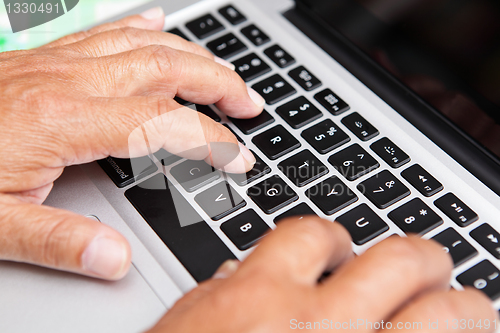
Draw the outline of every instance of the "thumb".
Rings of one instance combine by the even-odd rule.
[[[24,202],[12,196],[0,195],[0,259],[30,263],[57,269],[110,280],[116,280],[122,278],[127,272],[130,266],[131,252],[127,240],[117,232],[101,223],[70,212],[49,207]]]

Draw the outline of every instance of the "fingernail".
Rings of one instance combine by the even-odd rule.
[[[239,147],[241,155],[242,155],[247,162],[253,166],[256,162],[256,159],[252,152],[244,145],[242,143],[238,142]]]
[[[253,89],[250,87],[248,87],[248,93],[253,102],[259,107],[263,107],[265,103],[265,99]]]
[[[139,15],[148,20],[153,20],[157,19],[161,17],[163,18],[164,16],[164,12],[162,8],[163,7],[158,6],[145,11]]]
[[[237,260],[226,260],[218,269],[215,273],[212,278],[215,279],[226,279],[233,275],[237,270],[239,268],[240,262]]]
[[[235,65],[223,59],[216,56],[215,55],[214,60],[215,62],[234,71],[235,69]]]
[[[124,271],[128,264],[127,260],[128,260],[127,250],[124,244],[113,239],[101,236],[96,236],[87,247],[82,255],[82,259],[83,269],[86,271],[108,279],[116,279],[120,278],[124,275]]]

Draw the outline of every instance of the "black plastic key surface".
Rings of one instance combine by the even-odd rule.
[[[454,263],[454,267],[458,266],[472,258],[478,254],[477,250],[469,243],[457,232],[453,228],[449,228],[431,238],[443,245],[443,250],[451,255]]]
[[[178,36],[188,41],[189,41],[189,39],[181,30],[177,28],[174,28],[168,31],[167,32]]]
[[[497,300],[500,296],[500,273],[499,269],[495,266],[488,260],[483,260],[483,261],[461,274],[456,277],[458,282],[465,286],[471,286],[481,291],[487,295],[491,300]]]
[[[478,215],[464,203],[459,199],[452,193],[448,193],[434,202],[434,204],[450,218],[454,222],[461,227],[465,227],[478,220]]]
[[[281,106],[276,109],[276,113],[280,115],[292,128],[297,129],[302,127],[308,124],[321,117],[322,113],[311,103],[305,98],[306,97],[301,96]]]
[[[186,24],[186,26],[197,38],[202,39],[206,38],[220,31],[224,30],[223,25],[210,14],[207,14]]]
[[[270,105],[275,104],[284,99],[296,93],[296,90],[285,80],[278,74],[276,74],[258,83],[253,85],[252,88],[258,92],[266,101],[266,103]]]
[[[207,105],[202,105],[196,104],[196,110],[201,113],[209,117],[215,121],[218,122],[222,121],[221,120],[220,116],[209,106]]]
[[[326,109],[333,115],[338,115],[343,113],[349,110],[350,106],[334,93],[329,89],[325,89],[314,96],[315,99]]]
[[[182,159],[182,157],[172,154],[167,151],[163,149],[161,149],[155,153],[154,154],[157,159],[165,166],[168,166]]]
[[[278,169],[282,172],[298,187],[302,187],[321,177],[329,172],[328,168],[308,150],[304,150],[292,156],[278,164]]]
[[[235,70],[245,82],[250,81],[267,73],[271,71],[271,67],[267,64],[258,56],[254,53],[245,56],[237,60],[233,61],[233,65],[235,66]]]
[[[341,174],[349,180],[353,181],[377,168],[381,165],[358,144],[355,144],[331,156],[328,160]]]
[[[226,182],[222,182],[210,188],[195,196],[195,200],[210,217],[215,221],[219,220],[245,206],[246,204],[245,200]]]
[[[305,216],[312,215],[317,216],[317,214],[305,203],[300,203],[300,204],[279,215],[274,219],[274,223],[277,224],[282,220],[285,218],[290,217],[295,217],[300,220],[301,218],[302,220]]]
[[[254,45],[259,46],[264,44],[270,41],[270,38],[261,30],[253,24],[249,26],[242,29],[241,32],[244,36],[248,38]]]
[[[310,198],[312,202],[327,215],[332,215],[342,209],[352,204],[358,200],[358,198],[337,176],[333,176],[312,187],[305,192],[306,196]]]
[[[410,190],[390,172],[385,170],[378,174],[364,181],[357,186],[358,190],[362,192],[374,205],[381,209],[384,209],[410,195]]]
[[[200,282],[210,278],[221,264],[228,259],[237,259],[233,254],[186,200],[161,173],[124,192],[127,198],[166,245],[194,278],[196,281]]]
[[[263,237],[266,232],[271,230],[267,224],[262,219],[254,210],[248,210],[234,217],[225,222],[221,225],[221,229],[240,251],[244,251],[252,246]]]
[[[267,174],[271,172],[271,168],[256,154],[252,151],[256,160],[256,162],[253,167],[250,171],[244,174],[228,174],[228,176],[232,178],[239,186],[244,186]]]
[[[429,173],[419,165],[415,164],[402,172],[401,175],[414,187],[422,194],[427,197],[432,196],[439,192],[444,188],[442,184],[438,181]]]
[[[312,146],[321,154],[325,154],[341,146],[350,141],[350,137],[335,124],[329,118],[319,123],[302,132],[301,136]]]
[[[378,135],[379,131],[372,125],[356,112],[355,112],[350,115],[343,118],[342,121],[343,124],[362,141],[367,141]]]
[[[304,90],[309,91],[313,90],[320,86],[322,84],[320,80],[303,66],[299,66],[299,67],[289,72],[289,76],[301,86]]]
[[[362,204],[337,218],[336,221],[342,224],[350,233],[354,243],[358,245],[362,245],[390,229],[388,225],[375,213],[366,204]]]
[[[406,233],[414,233],[422,235],[434,229],[443,224],[443,220],[419,198],[416,198],[389,213],[388,216],[398,227]]]
[[[280,67],[283,68],[287,67],[295,63],[295,59],[286,51],[278,45],[275,45],[265,50],[264,53],[274,62]]]
[[[237,25],[245,21],[246,21],[246,17],[232,5],[229,5],[219,9],[219,13],[227,20],[233,25]]]
[[[265,110],[263,110],[262,113],[255,117],[250,119],[239,119],[228,117],[233,123],[241,131],[246,135],[251,134],[275,122],[275,119]]]
[[[393,168],[398,168],[410,161],[410,157],[390,140],[385,137],[381,139],[370,145],[370,148],[380,157],[388,164]]]
[[[230,33],[207,43],[207,48],[211,51],[217,56],[224,59],[227,59],[240,53],[247,50],[247,46],[242,42],[241,42],[234,34]]]
[[[145,156],[144,157],[129,159],[121,159],[112,157],[108,157],[102,160],[99,160],[98,163],[115,184],[117,187],[122,188],[134,183],[134,182],[152,174],[158,170],[157,166],[152,161],[149,157]]]
[[[172,175],[187,192],[192,192],[220,178],[219,172],[202,160],[198,161],[192,160],[188,160],[173,167],[170,172]]]
[[[298,199],[298,195],[278,176],[274,175],[252,187],[248,189],[247,194],[266,214],[271,214],[280,209],[290,204]]]
[[[488,224],[485,223],[470,232],[470,236],[480,244],[484,248],[496,258],[500,260],[500,234]]]
[[[292,135],[281,125],[278,125],[260,134],[255,136],[252,141],[269,159],[274,160],[300,147],[301,145],[297,139]]]

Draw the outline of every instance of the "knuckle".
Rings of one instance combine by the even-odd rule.
[[[182,61],[176,56],[176,52],[172,49],[165,46],[157,45],[153,45],[145,48],[145,60],[148,71],[158,78],[159,81],[167,77],[173,82],[177,82],[179,79],[179,74],[182,70]]]
[[[419,240],[397,237],[391,237],[372,249],[381,252],[381,255],[391,259],[393,261],[398,263],[397,267],[408,272],[410,276],[415,273],[420,272],[424,269],[427,261],[424,254],[425,253],[421,248],[423,242]],[[420,277],[420,274],[416,275]]]
[[[121,27],[112,32],[110,35],[115,41],[116,39],[115,31],[116,32],[122,35],[122,42],[126,43],[129,46],[134,49],[140,47],[142,43],[141,44],[141,40],[145,37],[144,35],[144,31],[131,27],[125,26],[127,27]]]

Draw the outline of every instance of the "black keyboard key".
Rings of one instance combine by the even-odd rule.
[[[239,24],[245,21],[246,21],[246,17],[233,6],[231,4],[220,9],[219,12],[222,16],[232,24],[235,25]]]
[[[222,182],[210,188],[195,196],[195,200],[212,219],[216,221],[221,219],[246,205],[246,203],[236,191],[226,182]]]
[[[285,218],[290,217],[296,217],[298,219],[302,219],[306,216],[310,215],[314,215],[317,216],[317,215],[307,204],[303,203],[302,203],[285,212],[285,213],[281,214],[274,219],[274,223],[277,224],[282,220]]]
[[[203,39],[212,35],[220,31],[225,30],[222,24],[214,18],[210,13],[201,17],[186,24],[186,26],[198,39]]]
[[[350,137],[329,119],[327,119],[319,123],[302,132],[301,136],[312,146],[321,154],[325,154],[345,144],[350,141]]]
[[[233,135],[235,136],[238,141],[244,145],[246,145],[244,141],[228,124],[223,124],[226,128],[230,130]]]
[[[483,261],[461,274],[456,277],[458,282],[465,286],[471,286],[485,293],[491,300],[497,300],[500,296],[500,273],[499,269],[487,260],[483,260]]]
[[[263,110],[262,113],[255,117],[250,119],[239,119],[228,117],[238,129],[246,135],[251,134],[275,122],[275,119],[265,110]]]
[[[398,168],[410,161],[410,157],[390,140],[385,137],[371,144],[370,148],[380,157],[388,164],[393,168]]]
[[[381,165],[358,144],[355,144],[331,156],[328,160],[338,171],[340,173],[349,180],[353,181],[377,168]]]
[[[195,191],[200,188],[220,178],[219,172],[215,170],[212,166],[207,164],[205,161],[188,160],[173,167],[170,172],[177,181],[186,191],[191,192]]]
[[[271,71],[271,67],[264,62],[263,60],[254,53],[245,56],[233,62],[233,65],[235,65],[235,70],[245,82],[250,81],[267,73]]]
[[[248,196],[267,214],[271,214],[299,199],[298,196],[279,176],[275,175],[250,188],[247,192]]]
[[[300,147],[301,145],[297,139],[292,135],[281,125],[278,125],[254,137],[252,141],[270,160],[274,160]]]
[[[226,221],[221,225],[221,229],[240,251],[244,251],[252,246],[263,237],[265,233],[271,230],[267,224],[262,219],[254,210],[248,210],[243,213]]]
[[[314,96],[317,101],[331,113],[334,115],[338,115],[347,111],[350,109],[350,106],[329,89],[325,89],[319,93]]]
[[[500,234],[488,224],[485,223],[470,232],[470,236],[480,244],[484,248],[494,256],[495,258],[500,259]]]
[[[406,233],[414,233],[422,235],[434,229],[443,224],[443,220],[419,198],[416,198],[389,213],[388,216],[398,227]]]
[[[419,165],[415,164],[401,173],[402,177],[404,178],[424,196],[429,197],[443,190],[443,185],[438,181],[429,173]]]
[[[278,164],[278,169],[282,172],[298,187],[302,187],[321,177],[329,172],[328,168],[307,149],[292,156]]]
[[[161,173],[124,192],[124,194],[155,232],[194,278],[196,281],[200,282],[210,278],[224,261],[236,258],[212,229],[199,215],[186,200]]]
[[[264,52],[272,61],[276,63],[279,67],[284,68],[291,65],[295,63],[295,59],[287,52],[278,45],[275,45],[265,50]]]
[[[180,29],[176,28],[172,29],[168,31],[167,32],[178,36],[188,41],[189,41],[189,39]]]
[[[448,193],[433,203],[450,218],[454,222],[461,227],[465,227],[478,220],[478,215],[473,211],[452,193]]]
[[[254,45],[259,46],[264,44],[270,41],[270,38],[256,26],[252,24],[252,25],[249,26],[242,29],[241,32],[244,36],[248,38]]]
[[[381,209],[384,209],[410,195],[410,190],[390,172],[385,170],[378,174],[364,181],[357,186],[358,190],[362,192],[374,205]]]
[[[388,225],[375,213],[365,204],[362,204],[346,213],[338,217],[336,221],[342,224],[349,232],[355,244],[362,245],[390,229]]]
[[[306,196],[310,198],[318,208],[319,208],[327,215],[332,215],[342,209],[352,204],[358,200],[358,198],[340,179],[335,176],[333,176],[312,187],[306,191]]]
[[[281,106],[276,109],[276,113],[280,115],[292,128],[297,129],[302,127],[321,117],[322,113],[312,104],[304,97],[301,96]]]
[[[192,103],[182,99],[181,98],[176,96],[175,98],[174,96],[174,101],[175,101],[181,105],[184,106],[190,106],[194,104]]]
[[[167,151],[163,149],[161,149],[155,153],[154,154],[157,159],[165,166],[168,166],[182,159],[182,157],[172,154]]]
[[[244,186],[267,174],[271,172],[271,168],[264,162],[262,160],[258,155],[253,152],[255,159],[256,157],[256,162],[253,167],[250,171],[244,174],[228,174],[239,186]]]
[[[342,119],[342,123],[362,141],[367,141],[379,134],[379,131],[372,125],[356,112]]]
[[[115,184],[117,187],[122,188],[127,186],[139,180],[152,174],[158,170],[157,166],[152,161],[147,155],[143,157],[130,159],[121,159],[112,157],[108,157],[102,160],[99,160],[98,163]]]
[[[313,90],[320,86],[322,84],[320,80],[306,69],[305,67],[301,66],[289,72],[289,76],[301,86],[304,90],[309,91]]]
[[[196,110],[201,113],[209,117],[215,121],[218,122],[222,121],[221,120],[220,116],[209,106],[207,105],[200,105],[196,104]]]
[[[261,96],[265,98],[267,104],[271,105],[277,103],[286,98],[296,93],[296,90],[278,74],[276,74],[252,86],[252,88],[258,92]]]
[[[247,50],[247,46],[243,43],[242,43],[234,34],[230,33],[207,43],[207,48],[213,52],[217,56],[224,59],[227,59],[240,53]]]
[[[451,255],[454,263],[454,267],[458,266],[472,258],[478,254],[477,250],[469,243],[458,233],[452,228],[448,228],[442,232],[432,238],[434,240],[438,242],[443,245],[443,250]]]

